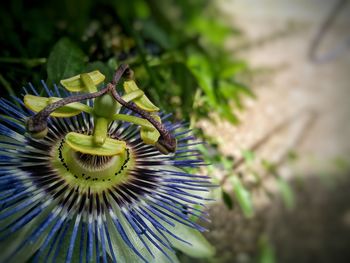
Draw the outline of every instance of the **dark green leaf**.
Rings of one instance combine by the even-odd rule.
[[[63,38],[57,42],[53,48],[49,56],[47,66],[48,79],[48,83],[59,83],[60,80],[66,78],[71,77],[80,73],[84,70],[85,60],[85,56],[81,49],[73,42],[66,38]]]
[[[222,191],[222,198],[224,203],[228,209],[232,210],[233,208],[234,204],[231,197],[228,193],[223,190]]]
[[[173,45],[170,40],[169,35],[165,32],[164,32],[162,28],[157,25],[157,24],[150,20],[143,22],[141,33],[146,37],[144,38],[149,39],[153,41],[162,47],[162,48],[167,49],[171,48]]]

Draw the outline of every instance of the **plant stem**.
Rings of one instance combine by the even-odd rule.
[[[22,58],[4,57],[0,57],[0,63],[20,64],[22,64],[28,67],[34,67],[39,65],[44,64],[48,61],[47,60],[46,58],[34,58],[32,59]]]

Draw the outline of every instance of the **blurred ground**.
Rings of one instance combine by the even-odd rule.
[[[318,28],[336,1],[299,0],[295,1],[260,0],[219,1],[222,10],[234,24],[241,28],[245,35],[242,39],[233,38],[227,46],[233,50],[240,50],[239,55],[244,58],[257,70],[254,75],[252,85],[258,99],[246,102],[248,109],[241,115],[242,125],[235,127],[221,121],[216,124],[202,123],[202,127],[211,135],[221,139],[221,149],[224,153],[239,156],[241,149],[246,149],[285,120],[293,117],[287,128],[277,134],[260,150],[259,155],[272,160],[280,158],[287,149],[294,148],[300,158],[293,166],[283,166],[279,172],[294,185],[297,198],[297,205],[293,213],[286,211],[280,203],[279,198],[263,198],[257,193],[255,197],[258,208],[257,215],[251,220],[243,219],[237,210],[229,211],[222,205],[216,205],[211,208],[212,220],[211,231],[208,236],[212,243],[217,245],[219,262],[254,262],[257,252],[258,240],[261,233],[266,232],[276,247],[278,262],[350,262],[350,258],[347,247],[350,241],[349,223],[350,219],[349,191],[350,181],[342,178],[332,189],[325,184],[323,178],[345,173],[345,168],[350,156],[350,126],[349,122],[350,112],[349,96],[350,92],[350,49],[346,50],[341,56],[334,60],[321,64],[314,63],[309,60],[307,54],[309,46]],[[350,3],[348,3],[327,35],[321,47],[321,52],[333,47],[350,35]],[[274,191],[273,183],[267,183],[267,187]]]

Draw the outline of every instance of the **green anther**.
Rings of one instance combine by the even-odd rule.
[[[122,99],[127,102],[129,102],[141,97],[142,95],[143,97],[144,93],[142,90],[136,90],[134,91],[133,91],[122,96]]]
[[[150,145],[155,145],[155,144],[158,140],[160,136],[160,135],[159,131],[155,129],[152,131],[151,131],[141,128],[141,138],[144,143]]]
[[[84,73],[80,75],[81,80],[86,89],[90,92],[88,93],[92,93],[97,91],[97,88],[91,77],[86,73]]]
[[[154,145],[158,140],[160,136],[160,134],[158,130],[147,120],[135,116],[120,114],[116,114],[113,116],[113,120],[117,120],[129,122],[135,124],[139,126],[141,126],[141,138],[143,142],[150,145]],[[161,118],[157,115],[153,115],[151,116],[159,122],[161,122]]]
[[[63,98],[54,97],[50,97],[50,98],[31,95],[25,95],[24,99],[24,103],[27,108],[35,112],[39,112],[49,105],[62,99]],[[84,104],[78,102],[74,102],[74,103],[69,104],[62,107],[56,110],[52,113],[51,112],[51,116],[56,117],[71,117],[77,115],[83,111],[88,113],[92,113],[92,108]]]
[[[94,120],[94,127],[93,138],[94,144],[98,146],[102,146],[105,142],[106,141],[108,128],[109,122],[106,118],[100,117],[95,117]]]
[[[73,132],[69,132],[65,137],[65,141],[75,151],[83,153],[92,155],[105,156],[113,156],[118,155],[125,152],[126,144],[124,141],[115,140],[107,137],[103,145],[96,147],[93,136],[86,135]]]
[[[137,106],[146,111],[151,112],[159,111],[159,108],[154,105],[147,97],[146,95],[142,95],[141,97],[134,100],[133,101]],[[126,93],[127,94],[131,93],[132,92],[140,90],[136,84],[135,81],[131,80],[129,80],[124,82],[123,86]]]
[[[89,77],[92,81],[95,87],[94,91],[97,91],[96,86],[104,81],[105,77],[102,73],[97,70],[95,71],[78,75],[75,76],[67,79],[64,79],[60,81],[61,85],[65,87],[68,90],[72,92],[83,92],[90,91],[89,88],[92,89],[92,84],[91,86],[88,82],[88,87],[87,87],[85,82],[82,80],[81,76],[85,74],[89,76]]]
[[[90,114],[94,121],[94,129],[92,135],[81,134],[72,132],[66,135],[65,139],[70,148],[74,151],[84,154],[100,156],[115,156],[125,152],[126,143],[108,137],[108,128],[111,122],[115,120],[128,122],[140,126],[141,139],[147,144],[153,145],[162,152],[166,154],[170,152],[174,152],[176,148],[176,141],[161,123],[161,118],[156,114],[159,110],[147,97],[142,90],[140,90],[132,79],[130,71],[127,65],[121,65],[118,69],[112,83],[107,84],[107,86],[98,91],[96,86],[106,78],[98,70],[88,73],[83,73],[67,79],[61,80],[61,84],[68,90],[74,92],[83,92],[83,94],[62,98],[52,97],[48,98],[29,95],[25,96],[24,101],[25,105],[33,111],[38,113],[27,120],[27,130],[37,138],[42,138],[46,136],[47,132],[47,120],[49,116],[58,117],[69,117],[77,115],[82,112]],[[124,72],[127,80],[124,83],[125,94],[121,98],[116,89],[116,85],[123,76]],[[142,117],[117,113],[121,106],[133,111]],[[93,108],[79,102],[80,101],[94,99],[94,104]]]
[[[141,131],[140,132],[142,141],[147,144],[151,145],[155,145],[158,140],[160,136],[160,134],[158,130],[154,128],[153,130],[148,129],[143,127],[141,127]],[[161,122],[161,118],[157,115],[152,115],[153,118],[159,122]]]
[[[138,117],[130,115],[120,114],[114,114],[113,118],[111,119],[116,120],[117,120],[129,122],[137,125],[140,126],[146,130],[151,131],[153,131],[155,128],[148,120]]]

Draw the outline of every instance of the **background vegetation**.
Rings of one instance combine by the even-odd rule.
[[[129,63],[136,73],[136,77],[140,85],[158,106],[168,112],[175,112],[177,119],[201,118],[210,116],[213,111],[233,123],[239,122],[232,109],[230,101],[234,102],[236,106],[241,107],[240,94],[252,96],[250,90],[237,79],[236,75],[248,68],[243,61],[237,60],[223,48],[226,37],[238,33],[236,29],[228,27],[219,19],[213,2],[205,0],[187,1],[166,0],[162,1],[146,0],[112,1],[30,1],[15,0],[8,2],[7,6],[0,11],[0,21],[2,28],[0,39],[2,47],[0,51],[1,89],[5,88],[10,93],[16,92],[29,81],[36,85],[43,78],[48,84],[57,83],[60,79],[97,68],[110,78],[119,63]]]

